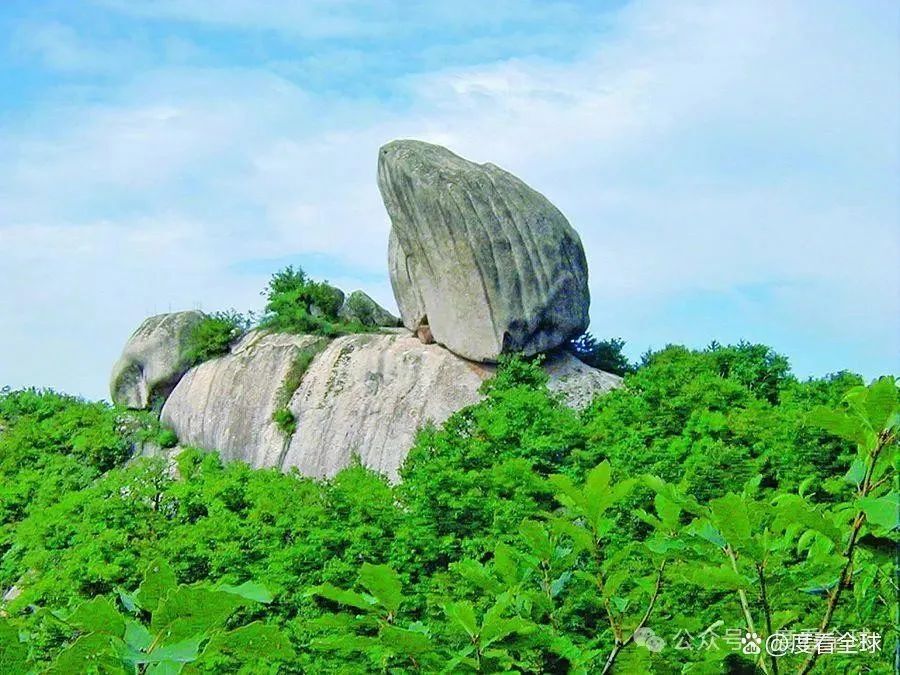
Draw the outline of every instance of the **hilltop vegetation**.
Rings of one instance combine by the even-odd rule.
[[[484,388],[485,400],[454,415],[442,427],[422,429],[395,485],[356,464],[326,482],[219,460],[215,454],[187,448],[174,460],[132,456],[136,444],[173,444],[152,417],[46,392],[4,390],[0,403],[0,589],[15,588],[0,608],[0,672],[379,672],[613,672],[727,672],[859,672],[891,672],[895,638],[893,556],[896,537],[897,388],[892,377],[868,385],[848,372],[801,383],[791,374],[786,360],[763,346],[743,344],[695,351],[673,346],[647,356],[626,375],[626,384],[577,413],[548,392],[545,373],[532,362],[509,358]],[[884,648],[872,654],[787,655],[775,661],[729,649],[675,649],[676,636],[735,629],[760,633],[817,628],[878,631]],[[648,628],[668,644],[660,652],[647,648]]]

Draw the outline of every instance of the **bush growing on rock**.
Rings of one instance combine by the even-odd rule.
[[[306,333],[333,336],[350,332],[364,332],[367,328],[357,322],[347,323],[338,318],[338,313],[344,301],[344,293],[326,282],[313,281],[300,267],[289,266],[273,274],[263,295],[267,298],[261,327],[283,332]]]
[[[193,327],[188,335],[186,349],[186,360],[192,366],[227,353],[232,345],[250,326],[253,318],[241,314],[233,309],[208,315]]]
[[[625,344],[624,340],[617,338],[612,338],[608,340],[597,340],[590,332],[586,332],[569,342],[566,346],[568,350],[586,364],[592,367],[621,376],[634,371],[634,367],[622,352]]]

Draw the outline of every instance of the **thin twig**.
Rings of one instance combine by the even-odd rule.
[[[738,595],[747,626],[749,634],[756,634],[756,631],[745,590],[738,588]],[[736,557],[730,546],[726,545],[723,549],[730,560],[733,569],[736,574],[739,574]],[[760,654],[759,664],[764,673],[768,672],[765,662]]]
[[[638,624],[626,640],[622,640],[619,634],[615,636],[615,644],[600,674],[605,675],[611,670],[617,656],[621,650],[633,642],[636,634],[640,630],[645,626],[651,615],[661,591],[664,571],[667,561],[663,560],[658,568],[655,587],[647,607],[643,615]],[[613,615],[609,614],[611,623]]]
[[[767,636],[771,636],[773,632],[772,625],[771,608],[768,601],[765,578],[764,567],[762,563],[757,563],[756,567],[760,586],[760,597],[765,617]],[[770,661],[773,675],[778,675],[777,659],[774,655],[770,654]]]

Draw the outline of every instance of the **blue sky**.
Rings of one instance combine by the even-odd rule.
[[[558,205],[582,236],[590,265],[592,333],[625,338],[631,357],[667,343],[761,341],[786,354],[801,377],[849,368],[870,377],[900,370],[900,104],[898,94],[900,8],[893,2],[664,2],[458,1],[454,2],[233,0],[5,0],[0,11],[0,384],[50,386],[95,398],[105,397],[108,372],[129,333],[149,314],[184,308],[259,308],[267,275],[291,261],[349,290],[361,288],[393,307],[386,269],[387,219],[375,185],[376,148],[394,137],[412,137],[442,143],[471,160],[493,162],[519,175]]]

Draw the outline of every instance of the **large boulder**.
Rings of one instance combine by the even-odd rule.
[[[186,356],[187,341],[192,329],[207,316],[201,311],[184,311],[153,316],[145,320],[128,340],[119,359],[113,369],[110,382],[110,392],[112,401],[117,404],[136,409],[145,409],[162,402],[169,394],[189,367]]]
[[[383,146],[379,151],[378,184],[393,226],[389,246],[389,275],[405,327],[415,331],[426,323],[434,340],[462,357],[492,363],[503,352],[537,353],[551,350],[587,329],[589,300],[587,264],[580,239],[561,212],[544,197],[516,177],[494,165],[469,162],[442,147],[418,141],[400,139]]]
[[[226,356],[200,364],[185,374],[166,402],[160,419],[177,433],[180,443],[219,451],[224,458],[243,460],[256,467],[296,468],[308,476],[328,477],[349,464],[355,452],[367,466],[394,478],[414,440],[417,429],[428,421],[440,424],[454,412],[480,400],[479,386],[495,369],[460,358],[438,345],[426,345],[400,328],[391,332],[343,336],[324,345],[318,337],[252,332],[240,340]],[[589,368],[566,352],[549,354],[545,366],[550,376],[550,387],[574,405],[585,405],[592,396],[619,385],[619,377]],[[312,351],[318,351],[293,394],[283,384],[296,376],[296,364]],[[289,408],[296,424],[292,434],[273,420],[276,409]]]
[[[338,317],[345,321],[356,321],[365,326],[374,327],[396,327],[400,325],[400,320],[380,305],[368,295],[360,290],[351,293],[344,302],[338,313]]]

